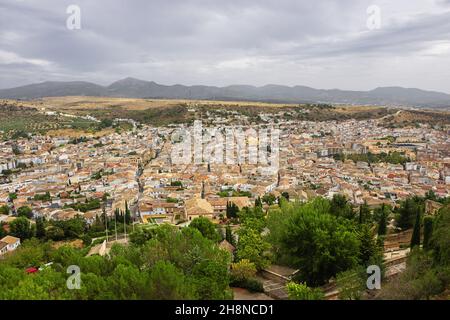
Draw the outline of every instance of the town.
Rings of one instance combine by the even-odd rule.
[[[410,198],[419,197],[425,198],[424,214],[434,215],[444,204],[450,193],[450,150],[449,125],[440,126],[422,122],[413,126],[387,127],[384,123],[385,117],[378,118],[319,121],[295,120],[283,111],[268,113],[260,112],[256,120],[233,110],[199,117],[200,108],[193,102],[188,111],[202,119],[203,130],[199,131],[202,138],[208,128],[215,128],[217,133],[212,139],[216,158],[207,158],[206,153],[211,150],[205,145],[199,161],[195,161],[195,154],[183,155],[184,161],[174,161],[173,150],[181,143],[180,132],[196,130],[192,123],[184,123],[156,126],[125,119],[115,119],[111,124],[126,121],[132,124],[125,130],[115,130],[99,136],[89,133],[72,136],[29,133],[0,142],[0,215],[1,231],[0,248],[2,256],[13,254],[24,240],[34,237],[81,248],[88,247],[87,255],[107,255],[115,243],[125,245],[157,226],[167,224],[183,228],[200,219],[207,219],[223,237],[219,246],[234,255],[241,222],[237,219],[241,212],[256,211],[257,206],[266,214],[286,201],[292,203],[308,203],[320,197],[337,203],[339,198],[356,213],[364,208],[371,213],[384,206],[395,209]],[[243,132],[276,128],[279,134],[276,146],[264,145],[264,153],[277,156],[277,166],[267,166],[255,161],[247,161],[251,154],[234,150],[237,161],[227,161],[229,148],[218,137],[220,132],[231,129]],[[384,258],[400,255],[400,273],[405,267],[405,257],[409,251],[400,244],[392,245],[403,234],[392,217],[386,221],[392,241],[384,243]],[[274,278],[283,279],[296,271],[276,264],[272,267],[265,264],[257,267]],[[286,290],[270,277],[262,290],[275,298],[286,298]],[[243,146],[258,145],[258,136],[246,135],[234,142]],[[28,271],[37,272],[39,266],[30,265]],[[335,291],[330,290],[329,299],[336,296]],[[197,142],[188,140],[194,149]],[[275,290],[269,290],[275,282]]]

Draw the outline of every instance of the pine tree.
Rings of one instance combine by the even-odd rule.
[[[423,247],[426,251],[427,250],[429,249],[431,244],[430,243],[431,238],[433,229],[433,218],[430,216],[426,216],[423,220],[423,229],[424,233],[423,240]]]
[[[367,265],[371,259],[377,254],[377,245],[376,241],[373,236],[369,226],[366,224],[362,224],[359,229],[358,236],[360,243],[360,251],[359,258],[362,265]]]
[[[420,233],[421,223],[420,218],[421,218],[419,209],[417,210],[415,223],[411,240],[411,244],[410,247],[412,248],[416,246],[420,246]]]

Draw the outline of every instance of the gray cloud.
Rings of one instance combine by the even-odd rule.
[[[143,1],[107,0],[0,0],[0,88],[9,87],[47,80],[85,80],[105,84],[127,76],[131,76],[163,83],[227,85],[232,83],[306,85],[322,88],[365,89],[387,85],[398,85],[450,92],[450,68],[444,68],[450,64],[450,2],[442,0],[379,0],[309,1],[287,0],[237,0],[221,1],[199,0]],[[66,25],[66,7],[75,3],[81,7],[82,30],[67,30]],[[370,31],[366,28],[367,6],[375,4],[381,8],[382,29]]]

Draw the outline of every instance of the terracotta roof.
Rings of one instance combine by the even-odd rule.
[[[220,248],[229,252],[232,253],[235,251],[235,247],[226,240],[224,240],[220,242],[219,246]]]
[[[7,235],[9,236],[6,236],[0,240],[0,241],[4,242],[8,244],[13,244],[17,242],[18,241],[20,241],[20,238],[18,238],[11,236]]]

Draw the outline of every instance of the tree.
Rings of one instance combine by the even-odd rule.
[[[369,225],[364,224],[359,227],[358,238],[360,242],[359,256],[360,264],[366,266],[380,255],[379,249],[371,231]]]
[[[13,192],[14,193],[9,193],[9,199],[12,201],[17,199],[17,193]]]
[[[22,206],[17,210],[17,214],[19,217],[23,217],[22,216],[27,218],[30,219],[33,217],[33,213],[31,208],[27,206]]]
[[[189,227],[197,229],[204,237],[215,242],[219,241],[220,237],[213,223],[208,219],[204,217],[200,217],[192,220],[189,226]]]
[[[359,212],[359,224],[361,224],[365,223],[367,219],[370,215],[370,210],[369,206],[368,206],[366,201],[364,201],[364,203],[360,205]]]
[[[33,238],[35,230],[33,225],[32,227],[30,220],[29,220],[25,217],[18,217],[18,218],[11,222],[10,225],[10,231],[11,235],[12,235],[19,238],[23,241],[24,239],[28,239]]]
[[[381,236],[386,235],[387,231],[387,227],[389,212],[389,207],[387,206],[383,203],[380,207],[376,208],[375,211],[374,215],[378,222],[378,235]]]
[[[169,262],[158,261],[152,269],[149,277],[150,297],[151,299],[166,300],[180,300],[195,299],[197,298],[194,287],[189,280],[184,276],[182,272]]]
[[[228,219],[230,219],[237,218],[237,214],[239,211],[239,210],[236,204],[232,202],[227,202],[226,211],[226,215]]]
[[[47,238],[52,240],[55,241],[59,241],[64,239],[65,237],[64,231],[62,228],[55,226],[49,226],[45,233]]]
[[[270,264],[270,255],[269,251],[270,247],[270,244],[264,240],[259,232],[251,228],[241,228],[238,232],[239,236],[239,240],[237,246],[236,256],[238,260],[246,259],[253,262],[258,270],[262,270]]]
[[[131,222],[131,213],[128,207],[128,204],[126,200],[125,203],[125,222],[126,224],[130,224]]]
[[[433,217],[429,216],[425,216],[423,220],[423,230],[424,234],[423,239],[423,249],[426,250],[430,249],[431,245],[431,241],[433,228]]]
[[[364,268],[356,268],[350,270],[339,273],[336,277],[336,283],[339,293],[339,299],[346,300],[360,300],[366,288],[366,276]]]
[[[270,205],[274,204],[276,200],[276,199],[275,195],[274,195],[270,193],[271,194],[267,194],[263,196],[262,201],[267,204]]]
[[[421,218],[420,211],[417,211],[415,225],[414,223],[414,227],[410,245],[411,247],[412,248],[416,246],[420,246],[420,240],[421,234],[420,236],[421,226]]]
[[[421,210],[418,203],[413,198],[409,198],[402,202],[397,214],[395,218],[396,220],[396,226],[404,230],[411,228],[414,224],[414,220],[417,214],[417,211]]]
[[[44,238],[46,235],[45,227],[45,223],[43,218],[37,218],[36,221],[36,237],[40,239]]]
[[[255,200],[255,207],[262,207],[262,205],[263,205],[260,197],[258,196]]]
[[[324,294],[320,289],[316,288],[311,288],[306,285],[307,284],[300,283],[300,284],[293,282],[289,282],[286,287],[288,294],[289,299],[292,300],[322,300],[325,298]]]
[[[126,265],[124,264],[119,264],[108,278],[108,284],[111,290],[114,295],[115,299],[124,300],[134,300],[139,298],[144,299],[148,299],[151,297],[149,293],[148,282],[148,277],[146,273],[141,273],[137,267],[131,264]]]
[[[329,214],[330,210],[330,202],[322,198],[317,198],[312,201],[304,204],[294,204],[288,203],[281,208],[281,212],[274,212],[269,214],[268,226],[270,230],[269,240],[274,247],[278,260],[299,269],[297,277],[301,282],[305,282],[311,286],[321,285],[340,272],[352,268],[358,264],[360,253],[360,242],[352,221]]]
[[[242,259],[242,260],[236,263],[232,263],[231,268],[231,274],[233,281],[241,282],[254,277],[256,273],[256,268],[255,264],[251,262],[247,259]]]
[[[344,196],[339,194],[335,194],[332,199],[330,205],[331,203],[330,213],[338,217],[343,217],[349,219],[353,219],[354,215],[354,213],[353,209],[351,205]]]
[[[4,223],[2,222],[0,222],[0,239],[4,237],[5,235],[6,237],[6,232],[4,228]]]
[[[450,209],[450,205],[448,205],[441,209],[435,219],[433,226],[433,234],[431,240],[432,245],[433,249],[434,259],[435,263],[441,265],[450,265]]]
[[[10,211],[9,207],[6,205],[2,205],[4,206],[0,206],[0,214],[4,215],[8,215]]]
[[[226,227],[225,240],[231,244],[231,245],[235,246],[236,244],[235,237],[233,235],[232,230],[230,225],[227,225]]]

